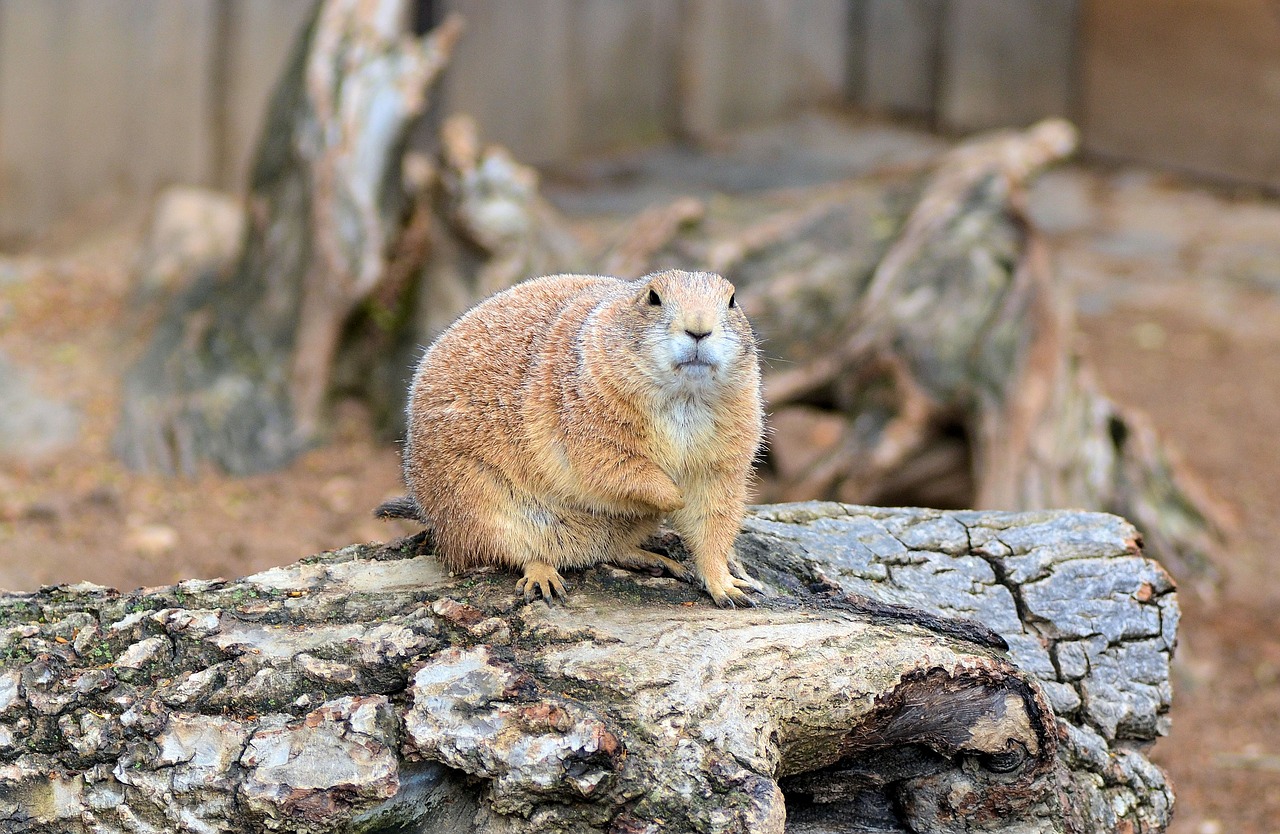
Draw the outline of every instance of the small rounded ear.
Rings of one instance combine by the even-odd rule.
[[[651,288],[648,293],[648,304],[652,306],[661,306],[661,300],[656,291]]]

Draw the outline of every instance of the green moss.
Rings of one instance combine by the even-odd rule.
[[[34,604],[21,599],[16,601],[6,602],[0,609],[0,626],[4,626],[35,621],[41,610]]]
[[[4,651],[3,655],[4,665],[24,665],[34,660],[34,655],[20,643],[8,646]]]
[[[95,644],[88,652],[86,656],[94,665],[104,665],[109,664],[115,660],[115,652],[108,642],[103,641]]]

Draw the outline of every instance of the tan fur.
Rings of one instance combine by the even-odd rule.
[[[717,603],[746,602],[742,588],[759,587],[734,563],[738,577],[730,572],[732,545],[742,519],[751,464],[761,438],[763,419],[755,341],[743,311],[729,305],[734,287],[716,274],[668,271],[630,282],[610,277],[561,275],[532,279],[488,299],[461,317],[431,346],[417,369],[408,406],[409,429],[404,464],[409,491],[434,531],[439,552],[455,569],[494,563],[524,570],[520,590],[564,594],[558,570],[602,562],[687,573],[680,564],[638,549],[666,515],[692,552],[697,576]],[[691,358],[708,364],[681,365]]]

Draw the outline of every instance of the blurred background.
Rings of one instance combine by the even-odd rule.
[[[635,210],[690,190],[709,195],[828,182],[930,157],[972,132],[1065,115],[1082,131],[1079,159],[1040,178],[1030,194],[1030,213],[1052,252],[1056,279],[1071,295],[1078,325],[1072,342],[1116,400],[1142,408],[1237,523],[1216,561],[1224,582],[1213,595],[1186,593],[1172,735],[1154,755],[1173,775],[1180,802],[1177,833],[1280,832],[1280,579],[1274,566],[1280,519],[1280,184],[1280,3],[1269,0],[445,0],[414,0],[405,26],[422,33],[456,10],[468,25],[415,145],[430,149],[445,115],[471,113],[484,137],[539,168],[547,198],[568,217]],[[198,186],[242,197],[270,97],[312,7],[312,0],[0,0],[0,588],[86,580],[128,587],[247,572],[362,539],[388,538],[401,532],[369,519],[369,509],[400,490],[397,450],[375,434],[359,402],[337,402],[327,442],[279,472],[234,479],[213,470],[180,480],[129,471],[111,453],[121,374],[148,319],[139,308],[139,248],[158,193],[174,186]],[[234,215],[210,213],[212,235],[237,236]]]

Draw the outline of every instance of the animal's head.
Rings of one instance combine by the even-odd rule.
[[[625,317],[639,324],[634,330],[637,336],[633,344],[640,356],[642,368],[651,379],[665,388],[696,390],[704,388],[713,389],[757,373],[755,340],[745,315],[737,303],[734,286],[722,277],[712,273],[671,270],[653,274],[634,282]]]

